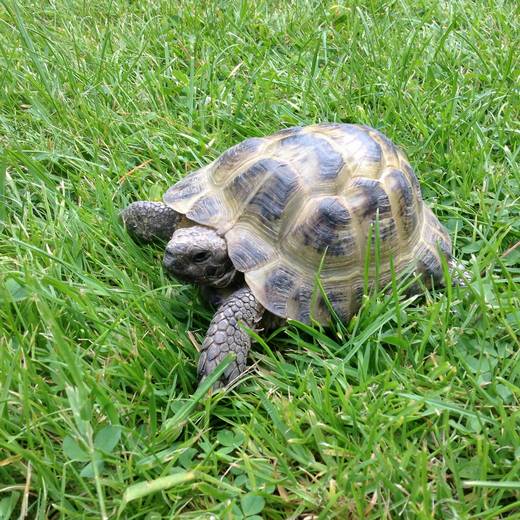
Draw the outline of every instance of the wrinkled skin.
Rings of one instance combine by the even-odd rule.
[[[202,226],[193,226],[176,230],[167,244],[163,264],[167,272],[174,277],[192,283],[220,288],[229,286],[235,277],[236,271],[228,257],[226,241],[217,234],[215,230]]]
[[[247,357],[251,344],[251,339],[245,328],[254,328],[261,320],[264,310],[248,287],[244,287],[241,274],[236,271],[228,256],[226,242],[215,230],[187,222],[185,218],[164,204],[159,202],[139,201],[131,204],[121,212],[121,218],[128,231],[135,240],[142,243],[169,240],[166,247],[163,264],[168,274],[178,279],[210,288],[207,293],[213,301],[217,301],[220,305],[211,322],[206,336],[201,348],[201,354],[198,367],[198,375],[201,382],[211,374],[228,354],[234,354],[234,358],[221,377],[213,386],[214,389],[224,387],[240,377],[247,365]],[[180,223],[186,226],[178,228]]]

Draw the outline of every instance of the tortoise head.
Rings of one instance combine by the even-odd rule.
[[[217,287],[226,287],[232,282],[237,272],[228,256],[226,241],[212,229],[202,226],[192,226],[179,229],[174,233],[166,248],[163,264],[168,274],[176,278],[192,283]]]

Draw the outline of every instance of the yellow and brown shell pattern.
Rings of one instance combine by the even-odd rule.
[[[244,273],[246,282],[262,305],[276,316],[308,322],[313,319],[326,324],[330,318],[329,308],[317,283],[318,279],[337,315],[346,322],[359,308],[366,278],[373,284],[377,277],[380,288],[392,279],[392,270],[397,274],[416,270],[437,281],[443,276],[439,254],[451,256],[451,242],[446,231],[423,201],[417,179],[405,156],[381,132],[365,126],[345,124],[319,124],[286,129],[267,137],[248,139],[229,149],[214,162],[191,174],[170,188],[164,196],[165,203],[194,222],[214,228],[227,240],[229,256],[236,269]]]

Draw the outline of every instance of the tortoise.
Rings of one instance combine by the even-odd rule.
[[[135,239],[142,242],[157,240],[167,241],[163,265],[170,276],[211,289],[207,294],[221,303],[211,322],[202,346],[198,367],[199,380],[204,380],[230,351],[236,355],[215,386],[222,387],[237,379],[246,368],[251,339],[245,329],[257,327],[264,314],[280,318],[328,324],[333,316],[347,322],[359,310],[365,285],[382,287],[396,276],[415,272],[428,287],[444,285],[443,262],[447,263],[453,280],[458,281],[450,237],[431,210],[423,201],[418,180],[403,152],[378,130],[363,125],[322,123],[308,126],[287,128],[267,137],[247,139],[229,149],[213,162],[188,175],[167,190],[162,202],[136,201],[121,212],[123,223]],[[420,284],[414,284],[413,292],[420,291]]]

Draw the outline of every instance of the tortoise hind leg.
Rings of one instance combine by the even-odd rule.
[[[240,325],[240,323],[251,329],[261,320],[264,309],[254,296],[249,288],[245,287],[236,291],[224,301],[218,309],[211,322],[205,339],[202,345],[198,368],[200,383],[211,374],[228,353],[235,353],[235,359],[226,369],[220,380],[215,383],[214,389],[221,388],[238,378],[244,371],[247,365],[247,357],[251,344],[251,338]]]
[[[161,240],[166,241],[170,239],[183,215],[161,202],[143,201],[138,201],[131,204],[126,208],[120,212],[120,216],[129,234],[138,242],[147,243],[157,240]]]
[[[429,288],[441,288],[447,285],[447,281],[443,271],[442,262],[438,257],[431,252],[425,255],[417,265],[417,272],[421,274],[423,283]],[[472,277],[471,273],[455,258],[450,255],[447,259],[447,264],[452,286],[466,286],[471,281]],[[413,284],[412,289],[412,294],[420,293],[420,289],[417,284]]]

